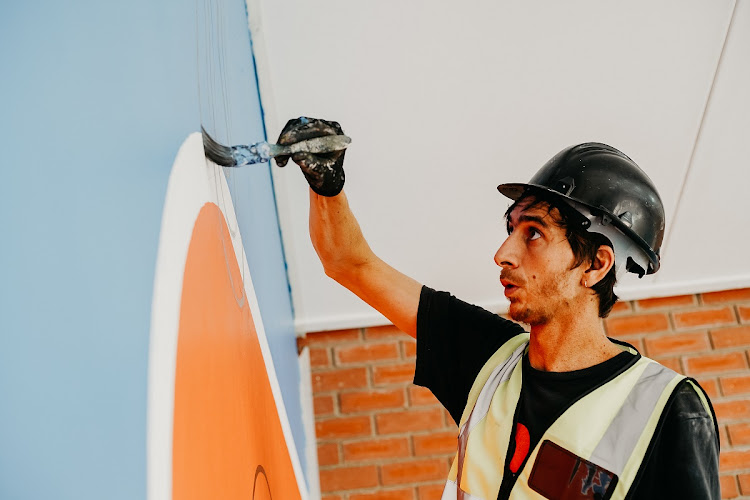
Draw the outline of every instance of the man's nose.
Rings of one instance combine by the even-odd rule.
[[[514,249],[513,238],[511,233],[501,245],[494,256],[495,263],[500,267],[516,268],[518,263]]]

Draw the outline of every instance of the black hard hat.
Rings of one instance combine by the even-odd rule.
[[[511,183],[498,185],[498,190],[504,195],[514,200],[518,199],[529,189],[538,189],[584,205],[596,212],[598,211],[645,252],[649,260],[647,275],[655,272],[660,268],[659,253],[663,238],[665,225],[665,216],[662,202],[654,184],[635,162],[616,148],[600,143],[584,143],[566,148],[549,160],[532,178],[528,183]]]

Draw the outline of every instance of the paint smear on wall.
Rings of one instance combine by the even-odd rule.
[[[204,159],[200,134],[193,134],[186,140],[177,156],[170,179],[163,216],[153,304],[149,377],[148,438],[148,499],[301,499],[306,497],[300,466],[269,352],[226,181],[220,168]]]

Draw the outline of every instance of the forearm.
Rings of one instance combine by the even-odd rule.
[[[334,197],[323,197],[310,190],[310,210],[309,227],[312,244],[322,264],[327,275],[340,282],[353,279],[358,268],[372,262],[376,258],[365,239],[358,222],[351,210],[344,192]]]
[[[309,226],[312,244],[324,268],[326,274],[348,289],[382,314],[401,330],[412,336],[416,337],[416,318],[421,288],[421,284],[390,266],[375,255],[365,239],[358,223],[349,207],[346,197],[343,192],[333,197],[320,196],[310,191],[310,215]]]

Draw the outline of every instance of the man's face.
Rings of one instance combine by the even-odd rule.
[[[528,199],[520,202],[509,215],[507,223],[509,236],[495,254],[495,263],[502,268],[500,280],[505,290],[505,295],[510,301],[509,314],[511,318],[534,326],[548,323],[557,313],[564,313],[566,309],[573,311],[581,292],[580,282],[582,273],[578,268],[571,270],[574,260],[574,255],[567,239],[565,230],[558,225],[559,215],[557,209],[550,210],[546,204],[529,207],[532,200]]]

